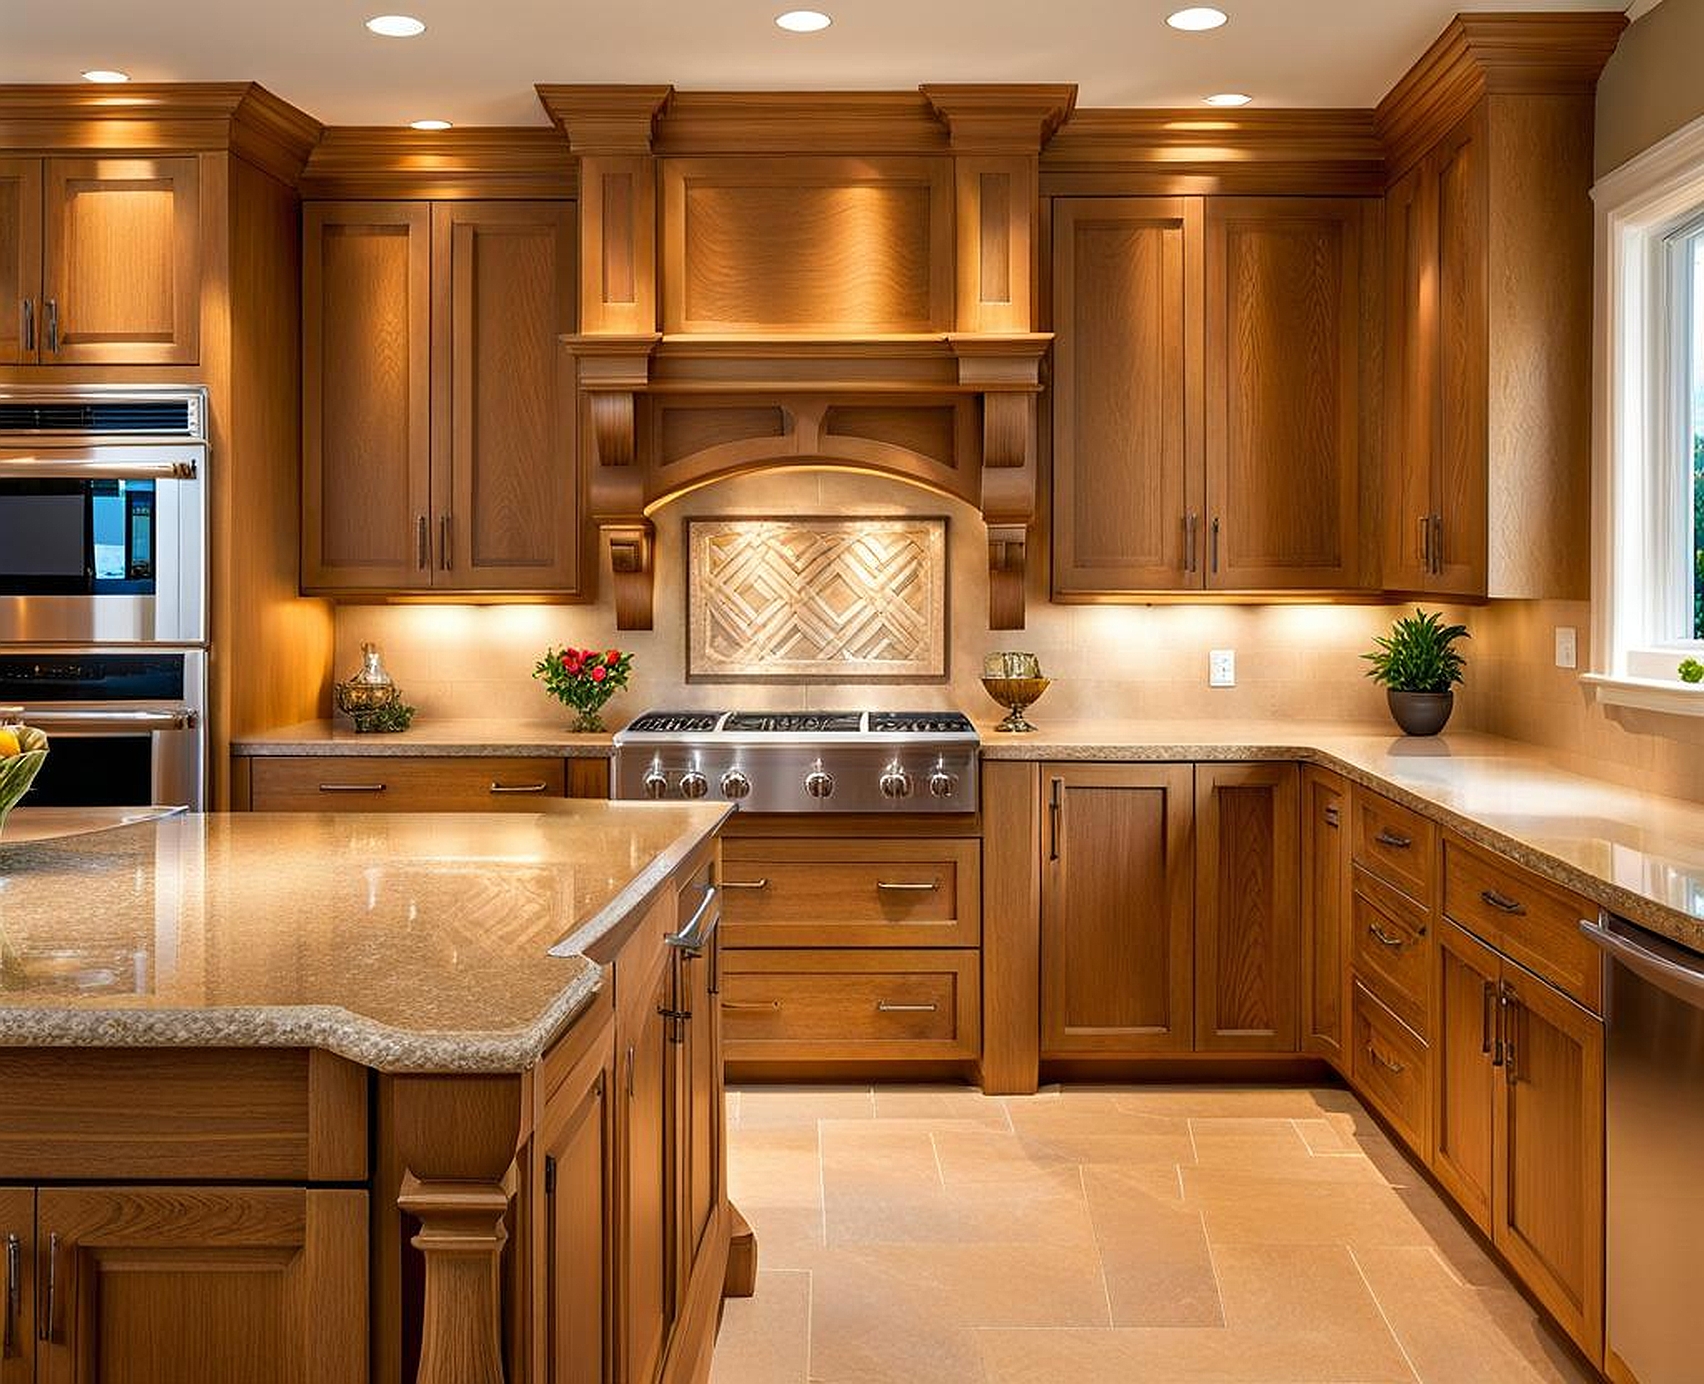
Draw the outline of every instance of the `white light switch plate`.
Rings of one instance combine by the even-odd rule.
[[[1235,650],[1211,650],[1209,657],[1209,686],[1214,687],[1232,687],[1236,685]]]
[[[1577,667],[1577,633],[1574,627],[1555,627],[1555,664],[1558,668],[1573,669]]]

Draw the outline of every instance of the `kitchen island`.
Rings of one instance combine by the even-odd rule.
[[[0,842],[0,1228],[10,1354],[0,1362],[0,1383],[74,1376],[119,1351],[132,1379],[500,1381],[624,1354],[647,1378],[698,1379],[706,1372],[733,1220],[725,1198],[713,967],[716,860],[725,807],[558,801],[527,814],[168,816],[43,840],[21,810]]]

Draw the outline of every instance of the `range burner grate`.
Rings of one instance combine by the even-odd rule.
[[[709,733],[715,730],[724,712],[689,712],[657,711],[641,715],[628,726],[628,731],[658,733]]]
[[[869,730],[878,733],[959,734],[974,732],[974,725],[961,713],[949,712],[870,712],[869,717]]]
[[[726,722],[723,729],[730,732],[769,733],[859,733],[863,728],[863,714],[858,712],[832,713],[733,713]]]

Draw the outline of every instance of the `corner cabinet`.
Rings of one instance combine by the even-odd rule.
[[[104,157],[11,157],[0,160],[0,365],[194,365],[199,357],[202,256],[200,180],[196,156],[162,158]]]
[[[1059,198],[1053,202],[1053,307],[1056,337],[1053,394],[1053,593],[1058,600],[1100,600],[1156,592],[1362,590],[1373,566],[1361,536],[1362,490],[1378,429],[1380,204],[1376,198]]]
[[[506,592],[581,596],[583,543],[571,362],[559,338],[573,329],[573,205],[565,202],[306,203],[303,275],[303,590],[354,598],[404,593]]]

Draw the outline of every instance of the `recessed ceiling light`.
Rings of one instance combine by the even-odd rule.
[[[110,69],[92,69],[85,71],[81,74],[85,80],[96,83],[108,84],[115,83],[124,83],[130,81],[129,75],[122,71]]]
[[[1246,93],[1229,92],[1210,95],[1204,98],[1206,104],[1221,107],[1239,107],[1249,104],[1253,98]]]
[[[1211,7],[1189,7],[1170,14],[1167,18],[1166,23],[1176,29],[1195,32],[1215,29],[1227,23],[1228,17],[1225,12]]]
[[[831,25],[832,19],[828,14],[813,10],[793,10],[778,15],[775,20],[776,25],[786,31],[797,33],[809,33],[821,31]]]
[[[419,131],[444,131],[452,128],[452,122],[441,119],[423,119],[410,122],[410,128]]]
[[[424,32],[427,27],[424,22],[413,16],[396,14],[377,15],[366,22],[366,27],[372,32],[381,36],[402,38],[416,36]]]

